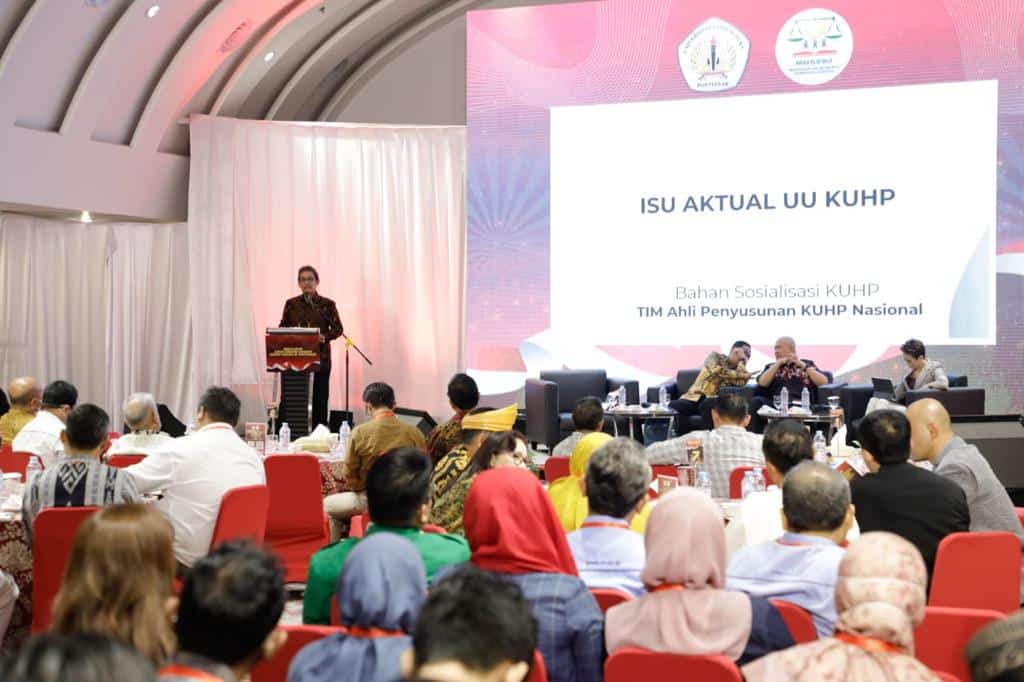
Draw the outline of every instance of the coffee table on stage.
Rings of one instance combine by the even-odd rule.
[[[281,421],[289,424],[293,438],[307,436],[312,430],[313,373],[320,368],[320,346],[324,339],[317,328],[266,328],[266,355],[267,371],[274,373],[274,383],[271,402],[268,406],[271,422],[271,432],[276,432],[277,406],[283,403]]]
[[[812,432],[819,429],[823,425],[827,425],[825,431],[826,443],[830,445],[834,435],[842,425],[843,421],[843,414],[842,409],[836,409],[834,412],[805,414],[792,413],[787,415],[766,413],[762,415],[769,422],[785,419],[798,420],[811,427]]]
[[[615,435],[619,437],[618,418],[624,418],[628,420],[630,438],[636,439],[636,432],[635,425],[651,419],[666,419],[668,423],[668,434],[672,433],[673,422],[678,413],[672,409],[654,405],[647,407],[639,405],[627,405],[612,408],[606,411],[606,414],[616,417],[612,419]],[[642,425],[640,430],[641,436],[639,440],[643,441],[642,434]]]

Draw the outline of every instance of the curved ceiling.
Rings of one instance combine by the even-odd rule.
[[[88,208],[98,213],[153,220],[183,220],[187,191],[188,115],[195,113],[274,120],[335,120],[344,103],[386,59],[428,32],[478,5],[521,4],[463,0],[0,0],[0,207],[33,207],[72,210]],[[54,186],[63,187],[57,201]]]

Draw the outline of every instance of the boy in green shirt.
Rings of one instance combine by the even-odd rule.
[[[431,476],[431,462],[424,451],[411,447],[399,447],[386,452],[373,463],[367,475],[366,488],[369,515],[372,523],[366,534],[392,532],[410,540],[418,549],[424,562],[428,584],[440,567],[469,561],[470,555],[469,545],[462,536],[423,532],[421,528],[429,516]],[[328,545],[316,552],[311,558],[304,600],[303,624],[330,624],[331,599],[334,595],[345,558],[360,540],[350,537]]]

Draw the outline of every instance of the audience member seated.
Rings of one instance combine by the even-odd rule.
[[[955,483],[965,492],[969,513],[971,531],[1006,531],[1014,534],[1024,543],[1024,531],[1009,495],[985,458],[974,445],[970,445],[954,433],[949,414],[944,406],[934,399],[924,399],[914,403],[906,410],[911,429],[911,456],[916,461],[928,461],[933,465],[935,474]]]
[[[851,492],[858,523],[863,531],[890,531],[910,541],[921,554],[930,577],[939,543],[949,533],[969,531],[971,520],[964,491],[953,482],[909,463],[911,438],[910,425],[905,415],[893,410],[882,410],[865,415],[858,429],[864,460],[872,473],[851,483]]]
[[[742,548],[732,559],[727,570],[726,588],[770,599],[779,599],[796,604],[811,614],[819,637],[826,637],[832,634],[836,617],[834,592],[838,566],[845,553],[841,546],[854,519],[848,482],[842,475],[823,463],[805,461],[793,468],[785,477],[783,484],[783,525],[786,531],[779,539]]]
[[[337,602],[342,632],[303,647],[288,670],[288,682],[391,682],[400,679],[400,655],[412,645],[411,635],[427,594],[425,570],[417,548],[408,540],[392,533],[379,533],[360,542],[352,551],[342,570],[337,589]]]
[[[137,393],[130,396],[125,402],[123,408],[124,420],[130,432],[113,441],[107,455],[127,453],[150,455],[173,440],[170,435],[162,432],[157,403],[150,393]]]
[[[550,482],[547,490],[556,513],[565,531],[569,532],[579,529],[589,512],[589,508],[583,486],[583,481],[590,458],[597,449],[612,440],[612,436],[602,432],[590,433],[580,440],[573,450],[569,464],[569,475]]]
[[[669,406],[679,414],[674,421],[676,435],[683,435],[687,429],[688,417],[701,413],[705,429],[710,425],[710,415],[714,402],[722,387],[731,386],[744,386],[753,375],[747,371],[746,363],[750,356],[751,350],[750,344],[744,341],[736,341],[732,346],[729,355],[713,351],[706,358],[696,379],[683,396],[669,402]]]
[[[570,456],[576,446],[583,437],[591,433],[602,432],[604,425],[604,413],[602,404],[600,399],[596,397],[584,397],[577,401],[572,413],[572,420],[575,428],[574,432],[555,445],[550,456]]]
[[[42,394],[36,378],[26,376],[16,378],[9,383],[8,388],[10,403],[10,409],[0,417],[0,444],[5,445],[11,444],[22,428],[33,420],[40,409]]]
[[[174,652],[175,639],[171,623],[176,601],[173,591],[175,567],[172,528],[162,515],[147,505],[135,504],[106,507],[87,518],[75,535],[64,580],[54,602],[53,632],[66,635],[91,634],[108,635],[134,648],[158,667]]]
[[[479,473],[493,468],[508,467],[529,468],[530,460],[527,441],[524,435],[513,431],[488,434],[483,443],[474,455],[469,467],[443,491],[435,495],[436,500],[430,512],[430,522],[444,528],[451,533],[463,534],[463,517],[465,501],[473,481]]]
[[[691,655],[721,654],[741,664],[793,644],[793,640],[782,618],[767,599],[724,589],[726,561],[723,515],[718,505],[696,489],[687,487],[673,490],[658,501],[651,516],[645,539],[647,561],[641,577],[649,592],[642,597],[612,607],[606,614],[606,643],[609,654],[626,647],[637,647],[658,652]]]
[[[125,470],[106,466],[100,460],[108,445],[109,417],[100,407],[84,403],[70,411],[67,416],[67,428],[60,432],[59,437],[66,456],[34,477],[24,490],[22,519],[30,539],[34,519],[42,509],[53,507],[103,506],[111,504],[136,502],[141,500],[135,481]]]
[[[1024,678],[1024,610],[1005,618],[991,623],[980,630],[972,637],[964,652],[970,668],[972,682],[1021,682]]]
[[[488,434],[508,431],[513,428],[517,414],[517,405],[513,404],[497,410],[485,407],[475,409],[462,420],[462,442],[447,453],[435,463],[432,476],[433,492],[433,502],[438,503],[442,494],[467,470]]]
[[[28,452],[38,455],[44,468],[52,467],[63,450],[60,434],[64,429],[68,413],[76,406],[78,395],[77,389],[67,381],[58,380],[48,384],[42,394],[40,408],[32,420],[23,426],[12,442],[13,451]]]
[[[394,389],[386,383],[376,382],[368,385],[363,392],[363,398],[370,420],[357,426],[351,433],[344,465],[344,475],[349,491],[330,495],[324,499],[324,511],[329,516],[331,540],[336,541],[341,537],[343,524],[353,516],[364,513],[367,509],[366,488],[366,476],[374,461],[383,453],[397,447],[408,446],[423,449],[426,443],[422,433],[415,427],[399,420],[393,411],[396,404]]]
[[[941,362],[931,360],[926,357],[926,348],[921,340],[911,339],[903,344],[900,349],[904,361],[911,371],[894,388],[895,403],[883,398],[873,397],[869,400],[865,413],[869,413],[881,409],[896,409],[903,412],[907,391],[918,389],[949,390],[949,381]]]
[[[5,571],[0,570],[0,642],[2,642],[6,633],[17,600],[20,594],[20,591],[13,577]]]
[[[119,682],[151,682],[155,679],[153,665],[136,651],[112,638],[98,635],[84,635],[69,636],[47,633],[32,638],[15,652],[0,660],[0,678],[6,682],[108,682],[112,680]]]
[[[428,582],[441,567],[463,562],[469,559],[469,548],[465,539],[457,536],[423,532],[421,528],[429,516],[431,463],[425,452],[409,447],[401,447],[387,452],[373,462],[366,479],[369,513],[372,524],[367,531],[367,538],[380,534],[398,535],[412,542],[419,552],[425,567]],[[347,557],[362,540],[350,538],[327,545],[311,557],[304,599],[303,623],[328,625],[330,621],[330,601],[336,590]]]
[[[563,530],[539,481],[531,472],[505,468],[483,472],[475,480],[466,503],[464,526],[472,553],[472,563],[478,567],[499,574],[519,587],[532,608],[538,624],[538,647],[544,659],[550,682],[583,682],[601,680],[603,676],[603,617],[596,601],[580,578]]]
[[[456,412],[449,420],[435,427],[431,432],[427,440],[427,451],[434,463],[438,462],[442,457],[462,443],[462,419],[478,405],[480,397],[479,389],[474,379],[467,374],[459,373],[454,375],[448,384],[447,391],[450,406]]]
[[[180,599],[175,629],[179,651],[159,673],[160,682],[205,682],[211,680],[230,682],[245,679],[252,667],[275,654],[285,642],[288,634],[277,628],[286,600],[283,572],[273,554],[243,542],[225,542],[197,561],[186,577]]]
[[[265,474],[262,460],[257,452],[240,438],[235,431],[241,407],[238,397],[227,387],[210,387],[201,398],[196,417],[197,432],[174,440],[154,455],[124,470],[132,476],[143,493],[161,489],[164,497],[155,504],[170,520],[174,528],[174,549],[180,574],[208,552],[224,494],[233,488],[265,484]]]
[[[717,399],[711,413],[714,430],[693,432],[689,434],[650,445],[647,449],[648,461],[652,464],[689,464],[685,442],[693,437],[702,441],[703,469],[709,473],[712,484],[712,496],[718,498],[729,498],[730,473],[735,467],[750,466],[762,467],[765,463],[762,448],[762,436],[746,430],[750,420],[746,401],[741,394],[726,394]]]
[[[813,447],[807,429],[795,420],[779,420],[770,424],[764,435],[762,444],[768,481],[769,485],[765,491],[751,493],[743,500],[739,509],[726,528],[727,550],[731,558],[741,547],[777,540],[784,532],[782,521],[783,496],[781,488],[785,476],[794,467],[804,461],[813,460]],[[855,522],[848,537],[852,540],[860,534]]]
[[[424,682],[521,682],[527,678],[537,644],[537,624],[530,607],[518,587],[493,574],[470,565],[462,567],[435,585],[420,614],[413,638],[413,648],[402,653],[402,667],[406,678]]]
[[[828,383],[828,377],[818,369],[813,361],[799,358],[796,349],[795,340],[791,337],[780,337],[775,343],[774,350],[776,361],[765,366],[757,380],[759,397],[755,397],[751,403],[753,431],[760,432],[764,429],[764,419],[756,413],[764,405],[771,404],[773,396],[779,394],[783,387],[787,388],[790,402],[799,401],[803,389],[808,388],[813,399],[816,387]]]
[[[644,592],[641,576],[645,561],[644,537],[630,528],[629,522],[645,506],[651,473],[642,448],[636,441],[626,438],[616,438],[598,449],[591,458],[586,471],[585,482],[589,511],[579,530],[569,533],[567,539],[581,578],[590,589],[599,588],[615,589],[637,596]]]
[[[837,682],[858,682],[880,680],[907,682],[937,682],[937,677],[922,663],[913,657],[914,629],[924,619],[926,598],[926,572],[920,555],[910,543],[892,533],[867,533],[851,545],[840,564],[835,594],[838,615],[835,635],[767,656],[743,668],[742,672],[747,682],[818,682],[822,680]]]

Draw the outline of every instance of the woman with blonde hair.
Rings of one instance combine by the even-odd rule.
[[[140,504],[103,507],[84,522],[75,535],[63,582],[54,604],[53,632],[66,635],[85,634],[108,635],[134,648],[159,667],[173,651],[176,645],[170,617],[178,604],[173,592],[175,568],[172,527],[166,518],[152,507]]]

